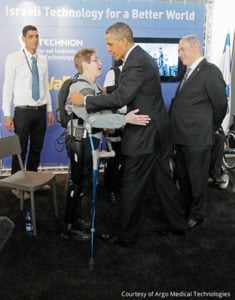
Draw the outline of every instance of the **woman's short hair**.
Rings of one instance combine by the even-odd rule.
[[[91,56],[97,51],[93,48],[82,48],[75,54],[74,59],[74,64],[79,73],[82,74],[83,72],[83,66],[82,64],[83,62],[90,63],[91,59]]]

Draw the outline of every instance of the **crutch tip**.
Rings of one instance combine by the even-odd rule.
[[[94,258],[90,258],[89,261],[89,269],[92,269],[90,270],[94,269],[95,263],[95,262]]]

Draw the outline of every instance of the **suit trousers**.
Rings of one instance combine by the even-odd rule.
[[[32,171],[37,171],[40,161],[40,157],[41,151],[43,147],[44,138],[46,130],[47,114],[46,109],[46,105],[42,105],[38,109],[32,108],[27,108],[15,107],[13,122],[14,120],[15,134],[19,136],[21,146],[23,163],[26,159],[27,156],[26,169]],[[20,168],[17,157],[13,156],[12,163],[12,173],[17,172]]]
[[[170,229],[175,230],[186,230],[186,222],[183,216],[180,204],[180,193],[170,175],[168,171],[164,168],[160,158],[160,151],[156,151],[152,153],[132,156],[126,156],[125,160],[123,178],[121,209],[121,229],[120,236],[122,240],[132,242],[136,240],[141,224],[141,215],[144,203],[146,199],[148,184],[151,177],[153,176],[154,183],[156,190],[166,216],[170,225]]]
[[[219,134],[215,134],[215,140],[211,150],[210,170],[209,173],[210,177],[214,179],[216,179],[221,176],[222,170],[223,160],[224,148],[225,138],[224,133],[217,133]]]
[[[176,145],[176,162],[177,174],[179,182],[180,188],[184,196],[184,202],[183,206],[189,217],[196,220],[201,219],[205,217],[206,203],[207,195],[207,191],[209,172],[210,159],[211,155],[211,146],[194,146]]]

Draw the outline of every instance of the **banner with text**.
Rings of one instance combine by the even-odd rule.
[[[65,1],[59,0],[55,1],[51,0],[20,1],[2,0],[0,4],[0,33],[2,37],[2,44],[0,60],[0,106],[2,99],[2,87],[4,79],[4,66],[7,55],[24,47],[21,41],[22,29],[25,25],[31,24],[38,27],[40,38],[40,44],[39,51],[47,57],[49,65],[49,86],[53,102],[53,109],[55,110],[58,92],[64,80],[74,75],[76,71],[73,64],[73,56],[80,49],[84,47],[96,47],[98,57],[103,62],[102,75],[98,81],[102,85],[105,75],[112,64],[112,58],[105,48],[104,34],[107,27],[115,22],[122,21],[127,23],[132,27],[135,37],[152,38],[179,38],[188,34],[196,34],[203,42],[205,23],[205,6],[204,2],[192,3],[173,3],[169,2],[159,3],[147,0],[111,0],[107,1],[93,0],[69,0]],[[61,152],[57,151],[61,149],[62,145],[57,139],[63,130],[58,123],[47,130],[41,161],[41,166],[50,167],[67,165],[67,158],[65,150]],[[162,83],[163,95],[167,108],[174,94],[177,83]],[[0,114],[1,136],[8,135],[4,128],[2,114]]]

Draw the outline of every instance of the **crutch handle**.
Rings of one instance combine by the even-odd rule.
[[[115,152],[113,150],[111,151],[100,151],[99,153],[99,157],[102,158],[114,157],[115,156]]]

